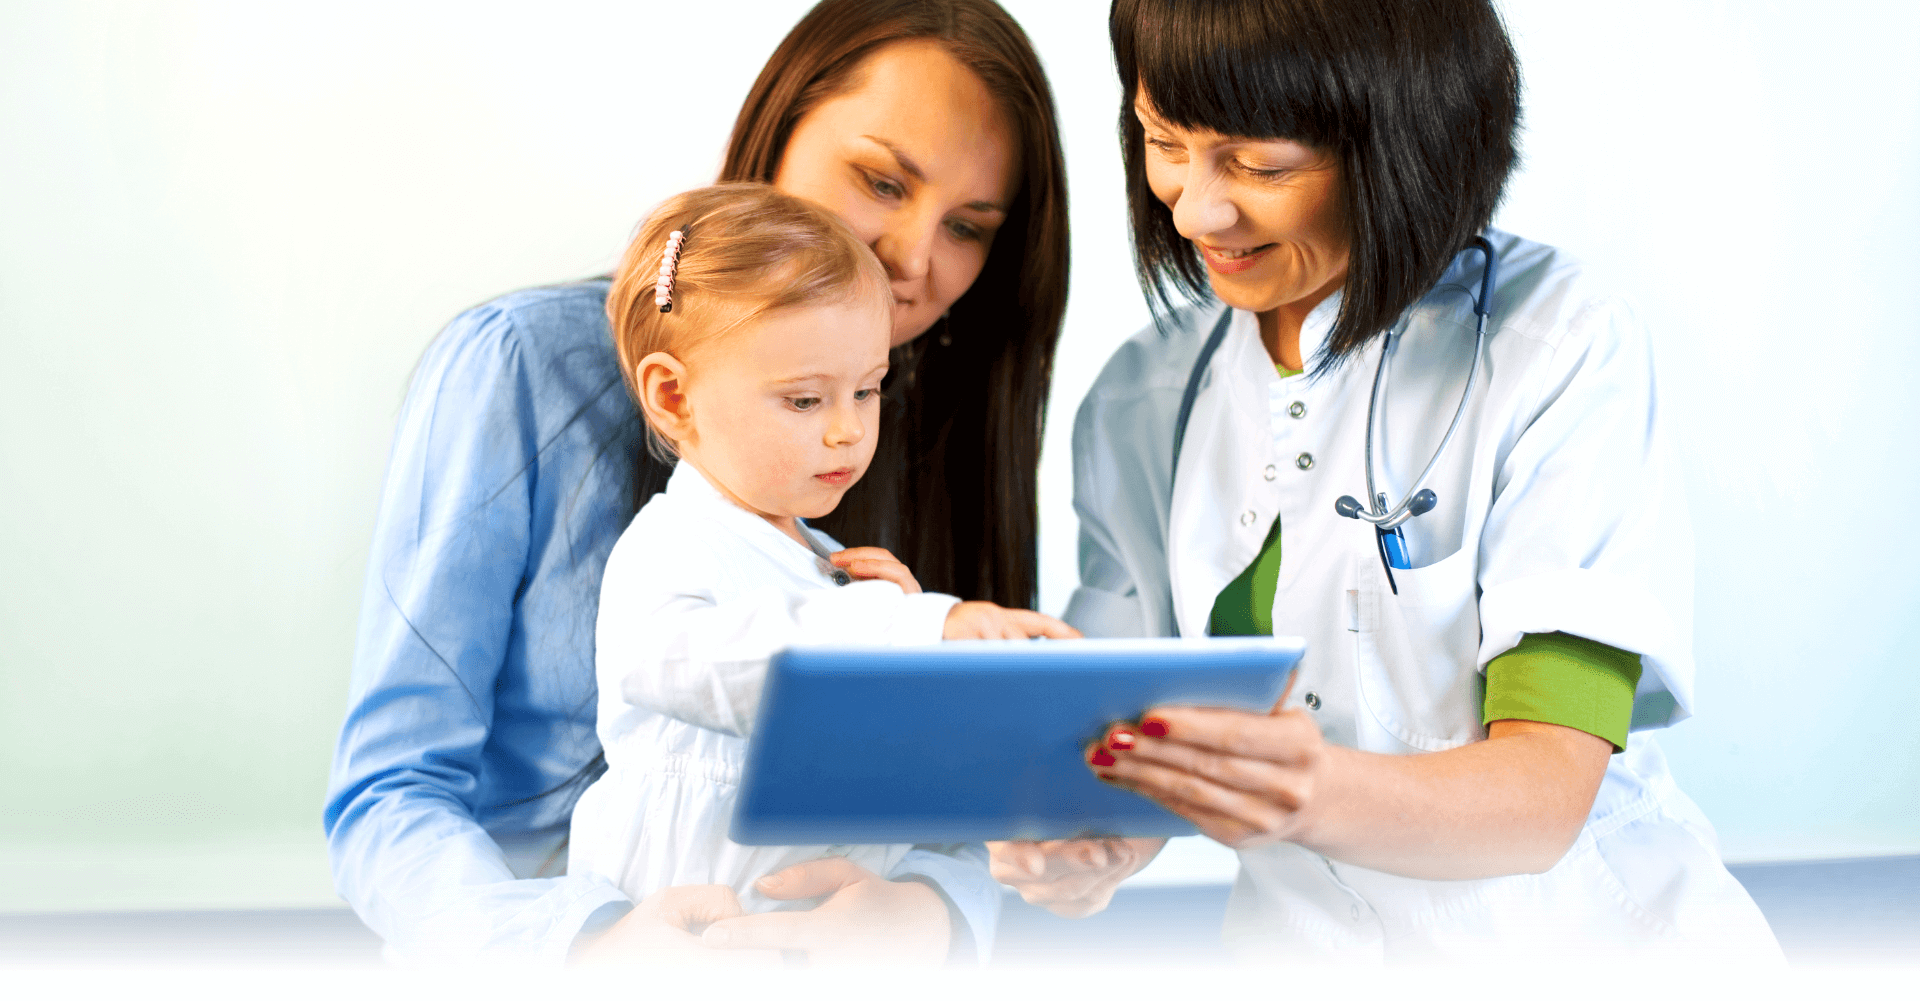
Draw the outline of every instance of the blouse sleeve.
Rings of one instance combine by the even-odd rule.
[[[962,843],[942,845],[918,845],[908,852],[886,877],[894,881],[917,881],[927,883],[941,895],[953,920],[950,939],[949,963],[961,964],[971,961],[983,964],[990,960],[1003,898],[1002,887],[990,876],[988,851],[982,843]]]
[[[1482,543],[1481,664],[1517,646],[1524,634],[1564,633],[1638,654],[1643,669],[1635,688],[1632,728],[1663,727],[1689,716],[1693,699],[1692,610],[1692,538],[1678,466],[1656,389],[1651,343],[1646,329],[1622,300],[1605,295],[1581,303],[1564,322],[1549,330],[1503,329],[1500,336],[1531,336],[1549,341],[1532,400],[1499,470]]]
[[[481,952],[558,961],[593,912],[627,903],[620,891],[596,876],[516,880],[501,848],[475,819],[483,775],[482,755],[493,726],[493,692],[508,652],[514,604],[527,572],[535,440],[526,366],[509,317],[485,308],[461,317],[429,349],[418,369],[396,431],[369,561],[347,714],[334,759],[324,817],[336,888],[365,922],[401,956],[462,956]]]

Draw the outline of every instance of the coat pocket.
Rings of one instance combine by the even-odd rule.
[[[1358,560],[1356,658],[1361,702],[1379,726],[1408,749],[1430,752],[1462,745],[1486,736],[1480,718],[1482,691],[1477,665],[1480,631],[1478,613],[1477,554],[1472,547],[1462,547],[1450,556],[1424,568],[1394,571],[1395,594],[1376,555]]]

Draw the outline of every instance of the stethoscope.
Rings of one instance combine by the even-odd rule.
[[[807,546],[818,559],[818,568],[820,572],[838,586],[848,586],[852,581],[852,577],[848,572],[832,563],[831,554],[820,540],[818,535],[803,519],[795,518],[800,533],[806,540]]]
[[[1389,330],[1376,370],[1369,401],[1365,445],[1365,466],[1369,504],[1365,507],[1350,494],[1339,497],[1334,508],[1340,516],[1369,523],[1375,527],[1377,543],[1390,586],[1398,594],[1392,571],[1411,569],[1401,525],[1413,518],[1433,510],[1439,501],[1436,493],[1425,485],[1457,431],[1476,384],[1496,282],[1497,265],[1492,246],[1483,236],[1474,236],[1469,249],[1480,249],[1485,260],[1479,296],[1473,307],[1476,318],[1476,339],[1466,387],[1443,439],[1403,500],[1390,506],[1386,494],[1377,490],[1374,469],[1374,443],[1376,436],[1376,417],[1381,408],[1388,359],[1393,352],[1395,332]],[[1173,471],[1175,477],[1187,425],[1209,362],[1225,338],[1234,310],[1225,309],[1203,346],[1188,379],[1177,416],[1173,452]]]

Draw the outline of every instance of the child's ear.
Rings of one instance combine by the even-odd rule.
[[[640,404],[647,420],[657,433],[677,444],[685,441],[693,434],[691,409],[684,391],[687,373],[685,366],[677,359],[665,352],[654,352],[639,360],[635,370],[635,382],[639,389]]]

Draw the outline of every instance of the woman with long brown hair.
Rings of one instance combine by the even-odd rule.
[[[564,875],[567,820],[578,792],[600,769],[594,729],[593,624],[606,554],[639,505],[662,487],[671,468],[649,457],[608,335],[604,279],[513,293],[463,314],[430,347],[417,370],[394,444],[368,571],[348,715],[338,744],[325,816],[337,889],[397,954],[504,953],[556,960],[589,943],[602,954],[698,946],[686,927],[727,915],[709,888],[664,890],[636,906],[603,880]],[[760,180],[829,208],[874,250],[887,271],[895,304],[883,432],[870,471],[823,527],[849,544],[887,547],[931,590],[1029,608],[1035,593],[1036,475],[1044,402],[1066,294],[1067,224],[1063,167],[1049,88],[1025,34],[992,0],[823,0],[798,23],[768,61],[738,117],[719,180]],[[990,934],[999,896],[977,847],[918,848],[887,874],[826,860],[797,867],[771,895],[826,899],[806,915],[781,914],[776,945],[825,955],[914,944],[935,962]]]

